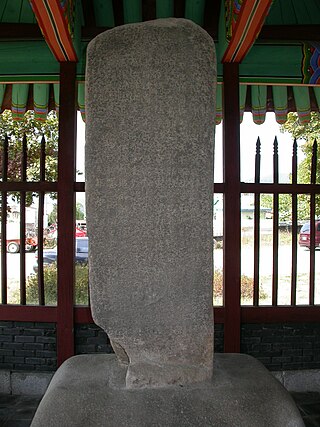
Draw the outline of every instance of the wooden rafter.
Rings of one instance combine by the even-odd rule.
[[[112,0],[113,12],[114,16],[115,26],[119,26],[124,24],[124,20],[123,3],[122,1],[114,0]]]
[[[143,2],[142,3],[142,17],[143,21],[147,21],[155,19],[156,13],[156,1],[154,0],[147,0]]]
[[[235,26],[231,39],[223,57],[222,62],[226,63],[231,62],[235,62],[240,63],[244,58],[256,39],[260,31],[271,6],[272,0],[244,0],[241,7],[240,13]]]
[[[95,14],[94,11],[93,2],[90,0],[82,0],[82,6],[83,14],[85,21],[86,26],[92,28],[96,26]]]
[[[40,28],[47,43],[55,57],[60,62],[64,62],[68,61],[73,62],[77,62],[77,56],[75,51],[70,33],[68,28],[68,24],[61,8],[59,0],[30,0],[33,9]]]
[[[310,24],[308,25],[264,25],[262,28],[258,38],[259,41],[271,41],[269,40],[277,41],[281,40],[282,42],[287,41],[320,41],[320,25],[314,25]]]
[[[261,42],[277,41],[288,42],[320,41],[320,25],[312,25],[264,25],[261,30],[256,41]],[[44,38],[37,24],[13,23],[1,23],[0,28],[0,40],[40,40]],[[216,13],[205,13],[204,20],[204,28],[216,42],[218,39],[218,24],[216,16]],[[82,35],[85,40],[90,40],[99,34],[112,28],[93,25],[90,17],[90,23],[86,21],[86,25],[82,27]],[[123,16],[121,20],[115,25],[123,25]]]

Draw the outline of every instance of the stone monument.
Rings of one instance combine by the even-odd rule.
[[[86,140],[86,184],[91,308],[95,322],[105,330],[110,338],[116,355],[90,355],[76,356],[66,361],[55,374],[33,420],[33,426],[140,426],[266,426],[270,427],[303,426],[299,413],[286,391],[256,360],[244,355],[216,355],[213,363],[212,246],[213,154],[216,69],[214,43],[206,32],[190,21],[182,19],[166,19],[119,27],[101,34],[89,44],[87,56],[86,99],[87,117]]]

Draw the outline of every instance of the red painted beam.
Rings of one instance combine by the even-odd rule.
[[[214,314],[214,323],[216,324],[220,324],[225,322],[225,307],[215,307],[213,308]]]
[[[30,2],[43,35],[51,51],[59,62],[69,61],[76,62],[77,58],[70,32],[69,31],[69,24],[64,13],[62,5],[59,0],[30,0]],[[68,7],[68,2],[67,0],[65,7]]]
[[[92,316],[90,307],[75,307],[74,312],[74,320],[76,324],[94,323]]]
[[[241,183],[241,193],[253,193],[258,194],[256,193],[281,194],[287,194],[285,193],[292,194],[320,194],[320,184],[282,184],[262,183],[258,184],[250,183]],[[213,186],[216,190],[217,185]]]
[[[74,237],[75,215],[75,198],[74,187],[76,160],[75,161],[76,150],[76,63],[72,62],[62,62],[60,65],[60,101],[59,124],[58,170],[58,260],[57,264],[58,274],[58,304],[57,327],[57,353],[58,365],[68,358],[74,355],[74,335],[73,331],[74,325],[74,298],[73,294],[74,286],[74,258],[75,254]]]
[[[270,306],[266,307],[242,307],[241,312],[241,323],[281,323],[320,322],[320,306],[297,306],[293,307],[287,306],[279,306],[275,307]]]
[[[273,306],[258,307],[246,306],[241,308],[241,323],[279,323],[320,322],[320,306],[284,306],[272,307]],[[54,324],[57,320],[57,307],[39,306],[34,306],[6,305],[0,305],[0,319],[3,321],[53,322]],[[91,313],[90,307],[74,307],[74,320],[76,324],[94,323]],[[214,310],[214,323],[221,324],[225,323],[225,317],[226,307],[216,307]]]
[[[271,6],[273,0],[244,0],[241,6],[240,12],[234,28],[231,39],[222,59],[222,62],[226,63],[231,62],[236,62],[240,63],[244,58],[254,43],[260,31]]]
[[[32,306],[10,305],[0,305],[0,319],[3,321],[41,322],[56,322],[57,318],[57,307]]]
[[[10,192],[17,191],[36,192],[40,191],[47,192],[56,192],[57,190],[57,184],[54,182],[12,182],[14,181],[8,182],[2,182],[4,181],[0,182],[0,191],[6,191]]]
[[[241,272],[240,257],[241,237],[240,232],[241,228],[240,207],[240,122],[239,95],[239,65],[236,63],[228,63],[223,66],[224,87],[223,88],[224,111],[223,132],[223,158],[225,191],[224,198],[224,240],[223,244],[224,250],[224,294],[225,316],[225,352],[240,352],[240,280]]]

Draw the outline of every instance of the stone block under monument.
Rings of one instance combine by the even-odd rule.
[[[198,26],[184,19],[166,19],[119,27],[101,34],[89,44],[87,56],[87,89],[86,168],[87,222],[89,239],[90,293],[93,318],[108,334],[116,354],[75,356],[64,363],[56,373],[36,413],[32,426],[193,426],[298,427],[304,425],[290,396],[262,365],[249,356],[225,354],[213,356],[212,263],[212,212],[213,178],[214,115],[216,76],[215,48],[211,37]]]

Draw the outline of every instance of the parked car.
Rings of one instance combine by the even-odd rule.
[[[77,221],[75,228],[75,237],[85,237],[87,236],[87,232],[86,225],[85,221]],[[58,226],[56,222],[45,229],[45,235],[47,239],[56,239],[58,236]]]
[[[20,251],[21,243],[20,238],[16,239],[11,238],[6,240],[6,249],[8,253],[19,253]],[[27,236],[25,240],[25,251],[27,252],[31,252],[36,250],[37,248],[37,237],[35,236]]]
[[[303,225],[300,231],[299,238],[299,244],[301,247],[305,247],[310,248],[311,244],[310,243],[310,222],[308,222]],[[315,226],[315,247],[320,246],[320,221],[316,221]]]
[[[81,264],[86,264],[88,261],[88,237],[77,237],[75,240],[75,262]],[[45,249],[43,252],[43,266],[48,265],[57,262],[57,246],[51,249]],[[36,254],[36,263],[33,267],[33,269],[36,273],[38,270],[38,257]]]
[[[6,249],[8,253],[16,253],[20,252],[21,245],[20,236],[20,223],[15,222],[15,223],[7,223],[6,244]],[[37,248],[37,237],[34,231],[26,231],[25,242],[25,251],[28,252],[35,251]]]

